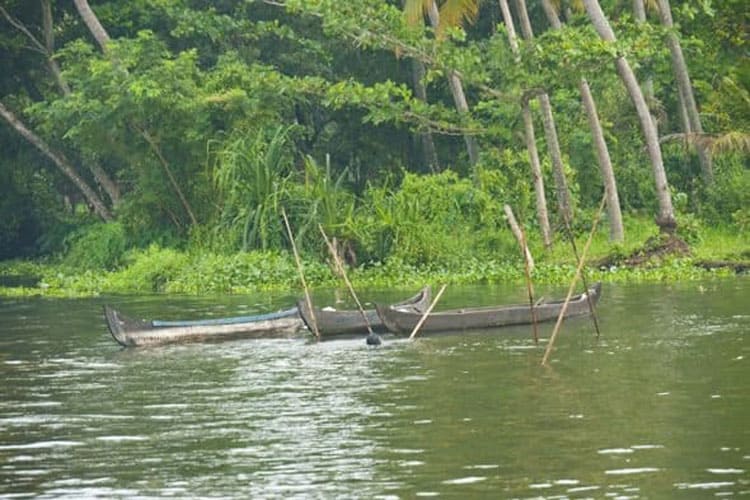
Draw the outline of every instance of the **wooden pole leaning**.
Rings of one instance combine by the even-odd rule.
[[[577,264],[581,261],[571,226],[570,222],[567,216],[563,214],[564,223],[567,236],[572,248]],[[587,292],[586,299],[595,329],[597,340],[600,336],[600,331],[596,314],[590,297]],[[585,273],[582,269],[580,278],[583,284],[585,293],[589,290]],[[605,191],[605,197],[606,195],[606,189]]]
[[[304,275],[302,263],[298,253],[295,241],[286,213],[283,206],[281,212],[292,247],[293,253],[301,283],[302,283],[304,291],[306,303],[311,315],[313,332],[317,340],[320,341],[321,336],[317,325],[311,297]]]
[[[352,297],[353,298],[364,321],[370,336],[374,336],[377,335],[373,331],[363,307],[357,296],[351,283],[348,278],[343,264],[336,250],[326,234],[321,224],[318,225],[318,226],[333,259],[337,271],[342,277]]]
[[[409,340],[413,340],[416,335],[437,303],[441,297],[447,286],[444,283],[433,300],[429,307],[422,316],[419,321],[415,326],[409,337]]]
[[[528,247],[523,229],[517,222],[511,207],[505,203],[504,210],[507,218],[512,230],[518,241],[524,258],[524,267],[531,318],[533,327],[533,337],[535,344],[538,344],[538,332],[537,319],[535,307],[533,284],[531,277],[534,265],[532,256]]]
[[[518,242],[524,256],[524,260],[530,271],[533,271],[534,267],[534,261],[527,244],[526,246],[525,236],[515,217],[511,207],[507,203],[504,206],[504,211],[512,231]]]
[[[606,192],[605,192],[592,225],[592,229],[584,248],[566,297],[564,304],[559,314],[555,325],[544,354],[541,364],[545,365],[547,362],[555,341],[558,334],[565,314],[574,290],[580,276],[583,266],[600,218],[606,202]],[[588,298],[588,289],[586,292]]]

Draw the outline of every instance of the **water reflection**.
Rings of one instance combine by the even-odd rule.
[[[544,345],[534,346],[529,328],[426,338],[414,343],[387,337],[383,348],[368,348],[361,339],[316,343],[304,339],[266,340],[122,350],[108,337],[99,312],[101,301],[20,301],[0,303],[0,496],[27,494],[43,497],[219,496],[228,497],[398,497],[467,496],[497,498],[670,497],[690,491],[710,495],[737,495],[750,493],[750,441],[745,420],[750,412],[748,377],[750,317],[746,312],[749,282],[730,282],[703,287],[608,286],[599,312],[603,335],[597,343],[590,322],[582,317],[566,324],[548,369],[538,367]],[[220,315],[276,305],[233,297],[216,309],[215,299],[133,298],[129,308],[144,316],[176,317],[181,310]],[[512,297],[516,291],[494,290],[491,295]],[[540,334],[548,336],[552,326],[544,325]]]

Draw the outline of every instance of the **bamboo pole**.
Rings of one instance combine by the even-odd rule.
[[[321,224],[318,224],[319,229],[332,256],[337,271],[342,277],[346,284],[351,295],[355,302],[367,328],[369,334],[368,339],[368,344],[373,343],[380,344],[380,339],[373,331],[363,307],[357,296],[351,283],[348,278],[343,264],[340,259],[339,255],[327,236]]]
[[[531,273],[533,269],[533,259],[526,243],[525,234],[522,227],[517,223],[511,207],[506,204],[504,210],[512,230],[518,241],[524,258],[524,269],[531,316],[533,328],[533,337],[535,344],[538,344],[538,333],[537,318],[535,309],[533,284],[531,278]]]
[[[434,307],[437,303],[448,285],[443,284],[441,288],[433,300],[429,307],[425,312],[409,336],[409,340],[412,340],[416,335],[431,312]]]
[[[306,303],[311,315],[313,332],[317,340],[320,341],[321,336],[317,326],[317,323],[309,290],[304,276],[303,267],[297,249],[293,234],[284,208],[282,207],[281,211],[285,226],[292,245],[293,253],[300,278],[304,291]]]
[[[542,365],[546,364],[561,326],[563,318],[568,306],[582,269],[587,254],[598,224],[601,215],[606,202],[606,191],[593,222],[592,229],[584,248],[566,297],[565,301],[558,317],[542,360]],[[588,297],[588,289],[586,293]]]
[[[571,227],[570,222],[564,215],[564,222],[567,236],[570,242],[577,264],[580,263],[580,258],[574,236]],[[595,329],[597,340],[600,336],[600,331],[597,317],[590,297],[587,293],[586,298],[589,309]],[[584,292],[587,292],[589,288],[586,277],[585,272],[581,271],[581,280],[584,286]]]
[[[531,272],[534,268],[534,263],[533,258],[526,244],[524,235],[515,217],[511,207],[505,203],[504,207],[504,211],[512,232],[517,240],[523,252],[525,261],[527,262]]]

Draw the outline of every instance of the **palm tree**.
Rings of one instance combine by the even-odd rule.
[[[164,170],[171,184],[189,217],[193,226],[198,224],[197,219],[188,201],[178,183],[159,145],[158,140],[143,126],[131,122],[130,125],[133,129],[137,130],[144,139]],[[87,0],[74,0],[74,4],[84,22],[87,26],[100,47],[103,53],[107,54],[109,50],[107,46],[111,39],[106,31],[89,5]]]
[[[433,173],[439,172],[440,168],[437,153],[433,137],[431,131],[426,131],[419,134],[422,145],[423,154],[425,163]],[[412,77],[414,88],[415,96],[422,101],[427,102],[427,97],[426,88],[423,81],[426,71],[424,63],[417,59],[411,58]]]
[[[642,128],[647,147],[647,151],[651,162],[659,208],[656,222],[662,231],[672,232],[676,227],[676,221],[661,151],[657,130],[653,121],[643,93],[632,69],[624,56],[618,56],[615,60],[618,75],[623,82],[633,103]],[[583,0],[584,6],[591,22],[602,40],[609,42],[616,42],[616,37],[597,0]]]
[[[439,10],[435,0],[406,0],[404,8],[408,22],[413,24],[421,21],[425,12],[426,12],[431,25],[438,35],[441,37],[447,27],[458,26],[465,20],[472,21],[476,16],[479,0],[447,0]],[[460,113],[469,113],[469,108],[461,78],[454,72],[449,72],[448,81],[456,109]],[[479,148],[475,137],[466,133],[464,137],[470,164],[475,166],[479,157]]]
[[[107,51],[106,45],[111,40],[108,34],[89,5],[87,0],[74,0],[75,6],[84,22],[87,26],[103,52]]]
[[[644,0],[633,0],[633,12],[636,24],[642,24],[646,23],[646,6]],[[643,91],[648,103],[652,103],[654,98],[653,81],[649,76],[643,83]]]
[[[658,0],[659,13],[662,24],[671,31],[667,34],[667,44],[670,50],[673,70],[677,82],[678,94],[681,108],[686,119],[684,129],[685,134],[702,134],[703,130],[687,67],[679,40],[673,30],[674,26],[672,18],[669,0]],[[713,179],[713,171],[711,157],[709,151],[698,144],[697,149],[704,177],[708,183]]]
[[[536,142],[533,121],[528,99],[523,99],[521,105],[525,132],[524,135],[530,162],[536,199],[537,219],[539,223],[545,247],[550,248],[552,241],[543,177]],[[516,58],[520,58],[518,43],[514,25],[507,0],[499,0],[500,5],[511,49]]]
[[[66,97],[71,96],[71,90],[63,75],[57,60],[53,57],[55,52],[53,17],[50,0],[41,0],[42,25],[43,43],[30,30],[17,19],[11,16],[4,8],[0,6],[0,12],[10,24],[27,37],[36,51],[43,55],[46,60],[47,67],[62,95]],[[120,199],[120,191],[118,185],[100,165],[92,161],[88,161],[84,163],[110,199],[113,205],[117,205]]]
[[[15,131],[52,161],[73,184],[78,188],[97,214],[105,221],[111,221],[112,217],[109,211],[98,195],[78,173],[76,169],[65,157],[62,153],[54,151],[45,141],[25,126],[25,124],[0,102],[0,115]]]
[[[560,147],[550,100],[547,92],[543,92],[538,95],[547,144],[552,162],[552,168],[559,210],[564,221],[567,225],[572,221],[573,213],[571,200],[563,165]],[[527,10],[525,0],[516,0],[516,6],[523,37],[527,40],[532,40],[534,36]]]
[[[611,241],[624,241],[624,230],[617,186],[609,153],[599,118],[595,102],[586,78],[582,78],[579,83],[579,88],[584,108],[586,112],[606,192]],[[557,11],[550,0],[541,0],[546,15],[553,29],[558,29],[562,27]]]

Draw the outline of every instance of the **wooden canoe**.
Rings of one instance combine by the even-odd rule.
[[[531,324],[532,320],[529,304],[510,305],[470,308],[432,312],[421,327],[420,333],[454,332],[477,329],[496,328],[514,325]],[[398,334],[410,334],[423,315],[418,312],[380,305],[375,306],[382,322],[390,332]],[[590,313],[589,299],[592,306],[596,305],[601,295],[601,283],[597,283],[586,292],[572,297],[566,310],[565,318]],[[564,300],[543,301],[534,307],[537,322],[556,320],[563,306]]]
[[[328,308],[314,308],[313,310],[316,324],[322,339],[329,338],[335,336],[367,334],[367,326],[359,310],[348,310],[340,311]],[[429,306],[431,295],[431,290],[429,286],[423,288],[419,293],[402,302],[388,306],[396,310],[412,311],[416,313],[421,313]],[[382,333],[387,331],[376,310],[364,310],[367,320],[374,332]],[[305,299],[300,299],[297,304],[300,316],[310,331],[314,331],[312,315]]]
[[[280,338],[289,338],[306,329],[300,313],[302,308],[308,311],[302,299],[300,306],[272,313],[249,316],[240,316],[211,319],[180,321],[147,320],[130,318],[108,305],[104,305],[104,315],[109,330],[113,338],[120,344],[127,347],[136,346],[149,346],[182,342],[211,342],[237,339]],[[337,325],[336,328],[328,328],[321,330],[326,338],[344,333],[366,333],[366,327],[360,311],[319,309],[315,313],[328,325]],[[430,298],[430,289],[426,287],[416,295],[393,307],[412,307],[420,312],[428,306]],[[385,331],[375,309],[365,312],[372,325],[382,331]]]
[[[279,312],[259,315],[188,321],[174,321],[144,320],[129,318],[113,308],[105,305],[104,314],[108,328],[114,339],[123,346],[146,346],[182,342],[195,342],[218,341],[247,338],[276,338],[290,337],[304,329],[304,325],[298,314],[296,307]]]

